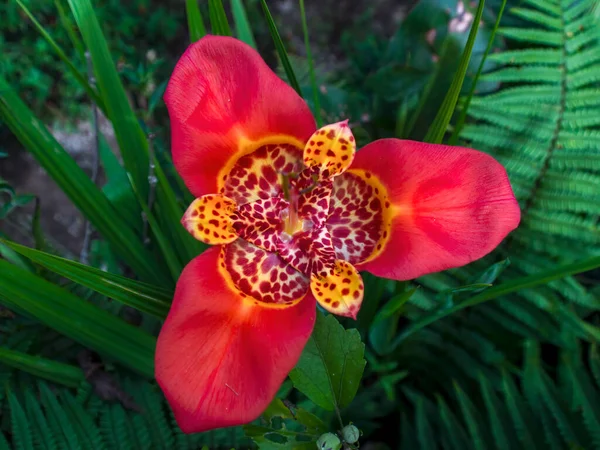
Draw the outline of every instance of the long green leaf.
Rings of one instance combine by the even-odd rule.
[[[206,35],[206,30],[201,14],[198,4],[198,0],[186,0],[186,12],[188,24],[188,28],[190,37],[190,42],[196,42],[201,38]]]
[[[289,83],[300,96],[302,96],[302,92],[292,67],[286,50],[276,25],[265,0],[261,0],[261,4],[268,26],[271,35],[283,67],[286,73]]]
[[[85,43],[91,55],[97,84],[104,101],[108,118],[112,122],[126,170],[131,176],[136,189],[145,199],[148,195],[149,183],[149,156],[148,143],[140,124],[129,102],[124,88],[119,77],[114,63],[90,0],[68,0],[72,11]]]
[[[304,0],[299,0],[300,9],[302,24],[307,59],[309,66],[309,73],[313,96],[314,108],[314,113],[318,129],[323,125],[321,116],[321,112],[319,88],[316,78],[314,65],[314,61],[311,50],[308,32],[308,28]]]
[[[596,269],[600,267],[600,257],[592,257],[581,261],[566,265],[559,266],[555,268],[533,275],[517,278],[487,289],[481,293],[459,303],[451,307],[438,310],[432,312],[408,326],[401,334],[397,336],[392,345],[397,346],[408,337],[436,321],[449,316],[460,310],[492,300],[498,297],[522,290],[546,284],[552,281],[576,274]]]
[[[231,0],[231,7],[232,13],[234,20],[237,33],[237,38],[247,44],[256,49],[257,47],[255,40],[253,35],[251,26],[248,20],[245,8],[241,0]]]
[[[0,117],[26,148],[30,152],[76,206],[93,225],[113,246],[122,259],[142,278],[168,285],[173,282],[165,275],[163,266],[156,261],[153,256],[143,245],[138,234],[124,221],[105,196],[47,130],[43,123],[39,121],[8,85],[4,79],[0,77]]]
[[[4,364],[29,373],[37,377],[40,377],[50,381],[70,387],[78,387],[85,378],[81,369],[77,367],[40,357],[13,350],[0,346],[0,361]]]
[[[28,258],[33,262],[40,265],[49,270],[108,297],[146,313],[151,314],[161,319],[165,318],[169,310],[173,292],[160,287],[133,280],[67,259],[10,242],[3,242],[9,247],[20,254]]]
[[[66,12],[64,8],[61,0],[55,0],[54,3],[59,14],[59,17],[63,28],[68,35],[71,42],[77,51],[79,57],[81,61],[85,61],[85,48],[82,41],[78,35],[75,30],[75,26],[69,16]]]
[[[437,144],[441,143],[455,108],[463,83],[467,70],[484,8],[485,0],[480,0],[471,28],[467,42],[460,61],[459,66],[440,109],[426,135],[424,141]]]
[[[467,112],[476,89],[478,80],[483,70],[484,65],[493,46],[494,41],[507,1],[508,0],[503,0],[497,15],[496,21],[492,30],[491,31],[487,46],[482,58],[476,74],[472,82],[472,85],[469,93],[462,108],[453,131],[452,135],[449,140],[449,145],[456,145],[458,138],[466,120]]]
[[[58,286],[0,259],[0,303],[9,308],[17,307],[58,332],[96,351],[149,378],[153,377],[153,358],[156,341],[154,337],[84,300],[79,298]]]
[[[232,35],[228,20],[223,6],[222,0],[209,0],[208,4],[209,6],[209,15],[211,26],[212,33],[217,35],[226,36],[230,36]]]
[[[89,83],[86,76],[82,75],[62,49],[45,29],[35,18],[26,6],[22,2],[21,0],[16,0],[17,3],[23,11],[29,18],[37,30],[55,52],[60,59],[64,62],[71,73],[98,107],[105,114],[107,113],[104,102],[93,87]]]

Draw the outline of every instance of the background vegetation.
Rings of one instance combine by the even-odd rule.
[[[4,147],[0,185],[0,305],[0,449],[124,449],[235,448],[310,449],[321,434],[352,422],[362,431],[361,446],[370,448],[435,449],[600,449],[600,289],[598,279],[600,264],[600,17],[594,0],[490,0],[465,4],[452,0],[422,0],[407,6],[401,19],[387,2],[320,2],[220,1],[196,2],[85,0],[9,0],[0,6],[0,117]],[[152,379],[155,338],[169,307],[175,282],[183,266],[204,249],[178,223],[191,198],[170,164],[168,122],[161,97],[173,64],[187,44],[207,33],[232,34],[254,46],[305,99],[323,123],[348,117],[360,144],[388,136],[471,146],[490,153],[505,165],[522,210],[522,225],[492,255],[465,267],[401,283],[365,275],[366,297],[357,322],[321,316],[305,355],[319,345],[330,349],[318,358],[302,358],[263,417],[251,425],[187,436],[180,432],[162,395]],[[15,164],[27,151],[86,219],[76,242],[45,232],[43,191],[23,192]],[[56,138],[61,130],[75,130],[79,121],[88,122],[91,135],[85,149],[92,161],[84,171]],[[347,344],[339,348],[327,344],[324,336],[332,334]],[[334,375],[341,364],[349,368],[344,379]],[[314,389],[315,382],[332,386],[331,393]]]

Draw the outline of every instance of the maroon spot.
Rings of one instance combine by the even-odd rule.
[[[336,301],[332,303],[332,307],[334,308],[338,308],[340,304],[339,301]]]
[[[346,288],[341,291],[341,292],[343,296],[348,296],[350,294],[350,290],[347,288]]]

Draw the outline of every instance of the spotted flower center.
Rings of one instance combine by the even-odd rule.
[[[204,196],[194,201],[183,218],[184,225],[198,239],[209,244],[223,244],[221,258],[221,271],[243,295],[256,302],[279,306],[290,305],[300,300],[310,288],[317,299],[326,309],[341,315],[355,316],[362,300],[364,287],[360,275],[353,265],[365,261],[380,251],[387,240],[390,207],[385,190],[370,174],[347,172],[355,153],[354,137],[344,122],[322,128],[311,137],[304,150],[288,143],[264,145],[238,159],[224,179],[219,193]]]

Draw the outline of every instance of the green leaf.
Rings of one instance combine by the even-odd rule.
[[[286,50],[276,25],[265,0],[261,0],[261,5],[268,25],[269,31],[272,37],[282,65],[283,66],[290,84],[299,95],[302,96],[301,89],[292,67]]]
[[[595,256],[572,264],[559,266],[536,274],[518,278],[505,282],[489,288],[482,292],[449,308],[439,309],[427,314],[407,327],[401,334],[397,336],[392,345],[397,346],[409,336],[438,320],[451,315],[465,308],[483,303],[501,296],[516,292],[533,287],[543,285],[548,283],[571,275],[588,271],[600,267],[600,257]],[[594,330],[589,330],[592,334]]]
[[[251,26],[248,20],[245,8],[241,0],[231,0],[231,9],[233,16],[237,33],[237,38],[242,41],[254,48],[257,49],[257,46],[253,35]]]
[[[93,101],[104,114],[106,114],[106,108],[102,99],[90,84],[85,76],[81,74],[62,49],[45,29],[35,18],[21,0],[16,0],[17,3],[23,11],[30,19],[38,31],[47,42],[57,55],[66,65],[68,69]]]
[[[296,388],[312,400],[317,405],[327,410],[336,410],[348,406],[356,394],[363,372],[366,363],[364,359],[364,346],[356,329],[345,330],[332,315],[326,316],[318,313],[313,333],[307,344],[297,365],[290,373],[290,377]]]
[[[147,284],[107,272],[70,260],[36,250],[11,242],[5,242],[11,249],[28,258],[33,262],[40,265],[49,270],[108,297],[141,311],[155,316],[161,319],[165,318],[169,310],[173,292],[160,287]]]
[[[197,41],[201,38],[206,35],[206,30],[201,14],[198,4],[198,0],[186,0],[186,10],[190,40],[192,43]]]
[[[454,78],[440,109],[426,135],[423,141],[437,144],[441,143],[455,108],[463,83],[467,70],[484,8],[485,0],[480,0],[471,28],[467,42],[460,61],[459,66]]]
[[[92,224],[112,245],[121,258],[142,278],[168,285],[173,282],[165,275],[164,268],[144,246],[140,240],[139,233],[134,230],[122,218],[118,211],[114,209],[110,202],[71,157],[48,131],[42,122],[35,117],[8,85],[4,79],[0,77],[0,116],[25,147],[30,152],[76,206]]]
[[[97,19],[90,0],[68,0],[77,24],[81,32],[85,43],[90,53],[98,86],[106,107],[106,113],[112,124],[118,141],[126,170],[131,175],[135,188],[145,199],[148,195],[149,183],[149,156],[148,143],[140,124],[129,102],[124,88],[119,77],[107,44]]]
[[[149,378],[153,377],[154,370],[153,365],[155,338],[92,304],[45,280],[0,259],[0,303],[9,308],[17,308],[34,317],[51,328],[77,342],[119,362],[132,370]]]
[[[456,145],[461,131],[466,120],[468,110],[476,89],[478,80],[481,75],[488,56],[493,46],[494,41],[507,1],[508,0],[502,0],[502,3],[496,17],[496,21],[491,31],[487,46],[478,68],[477,72],[472,82],[471,88],[469,93],[462,108],[453,131],[452,135],[449,140],[449,145]]]
[[[64,8],[61,0],[55,0],[54,3],[59,14],[60,21],[63,28],[66,32],[71,42],[77,51],[79,57],[81,61],[85,61],[85,49],[83,43],[78,35],[75,30],[75,26],[72,21],[70,16],[66,12]]]
[[[30,355],[22,352],[11,350],[0,345],[0,361],[4,364],[29,373],[37,377],[40,377],[50,381],[70,387],[78,387],[85,378],[81,369],[77,367],[40,357]]]
[[[321,116],[320,95],[315,73],[314,62],[310,46],[304,0],[300,0],[299,4],[305,45],[306,52],[306,56],[309,66],[309,74],[313,96],[314,108],[314,114],[318,129],[323,125]]]
[[[211,25],[212,33],[216,35],[226,36],[230,36],[232,35],[228,20],[223,6],[222,0],[209,0],[208,4],[209,8],[209,16]]]
[[[380,355],[385,355],[394,348],[390,344],[397,332],[398,322],[402,314],[404,305],[408,302],[417,289],[413,288],[392,297],[378,312],[369,330],[369,341],[376,352]]]
[[[12,430],[12,436],[14,448],[20,450],[34,450],[31,429],[24,411],[13,392],[8,388],[7,396],[11,414],[10,415]]]

